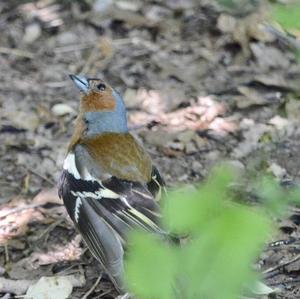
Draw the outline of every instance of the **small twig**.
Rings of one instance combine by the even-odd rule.
[[[83,44],[81,45],[76,44],[72,45],[65,46],[54,48],[54,52],[57,53],[62,53],[76,51],[82,50],[93,47],[95,45],[93,44]]]
[[[295,284],[294,285],[299,283],[300,282],[300,278],[293,278],[292,280],[288,281],[285,280],[284,283],[286,285],[291,285]],[[272,284],[271,283],[268,285],[273,286],[282,285],[283,283],[284,282],[280,282]]]
[[[268,25],[264,25],[264,29],[274,35],[279,40],[290,47],[296,49],[296,50],[300,50],[300,41],[295,38],[292,36],[290,36],[284,32],[279,31],[279,30],[272,26]]]
[[[110,289],[106,291],[105,291],[95,298],[96,299],[97,298],[101,298],[108,294],[109,294],[113,291]]]
[[[56,184],[55,182],[41,174],[32,169],[28,167],[26,167],[26,169],[35,175],[41,178],[46,181],[53,186],[57,185]]]
[[[4,245],[5,255],[5,259],[6,265],[9,261],[9,253],[7,244]]]
[[[83,299],[87,299],[88,296],[92,293],[99,283],[102,277],[101,274],[97,279],[93,286],[86,292],[82,298]]]
[[[292,259],[279,265],[272,267],[264,271],[263,270],[264,278],[266,279],[275,275],[282,269],[287,266],[299,260],[300,258],[300,254],[298,254]]]
[[[31,239],[34,241],[36,241],[44,237],[45,236],[46,236],[45,239],[45,243],[47,239],[50,232],[55,229],[55,227],[62,223],[65,220],[63,219],[58,219],[58,220],[54,222],[50,225],[44,230],[43,230],[41,234]]]
[[[12,48],[0,47],[0,54],[11,54],[13,55],[27,58],[32,59],[34,58],[34,55],[31,53],[20,49]]]
[[[85,263],[83,262],[78,262],[78,263],[70,265],[70,266],[57,273],[57,275],[64,276],[64,275],[68,275],[77,274],[78,272],[82,275],[83,275],[83,271],[79,268],[80,269],[74,269],[72,268],[79,267],[81,265],[85,265]]]

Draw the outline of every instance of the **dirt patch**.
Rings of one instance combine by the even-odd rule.
[[[217,161],[229,159],[233,165],[253,171],[268,169],[281,179],[299,180],[299,157],[300,147],[298,123],[300,112],[299,99],[300,67],[284,39],[263,25],[264,9],[255,9],[242,18],[231,16],[207,1],[96,1],[90,6],[89,2],[42,1],[3,1],[0,5],[0,69],[0,121],[0,172],[1,234],[10,240],[5,247],[0,247],[0,274],[12,279],[35,279],[44,275],[83,273],[89,278],[83,287],[75,289],[71,298],[82,298],[91,288],[101,272],[88,252],[84,252],[81,244],[56,194],[55,189],[78,107],[78,94],[68,77],[69,73],[82,73],[103,78],[123,94],[128,110],[128,118],[132,132],[142,140],[169,185],[198,182],[202,180]],[[298,264],[293,264],[293,268],[285,267],[266,280],[271,284],[282,285],[283,298],[299,297],[297,283]],[[299,250],[295,243],[266,249],[261,260],[261,269],[268,269],[296,256]],[[278,223],[281,230],[280,239],[299,239],[298,211],[293,210],[287,224]],[[91,298],[113,298],[115,293],[103,274],[103,279],[93,290]],[[50,191],[35,197],[42,190]]]

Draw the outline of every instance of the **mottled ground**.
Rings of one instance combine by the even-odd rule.
[[[132,132],[142,140],[170,186],[201,181],[216,162],[226,159],[235,167],[256,174],[263,170],[269,172],[279,180],[288,179],[298,183],[300,166],[300,134],[299,127],[300,105],[300,67],[286,40],[264,27],[265,9],[255,10],[241,18],[231,16],[207,1],[113,1],[98,1],[90,5],[85,2],[44,0],[33,2],[12,0],[0,3],[0,199],[0,277],[17,280],[24,279],[29,280],[52,275],[76,275],[72,298],[82,298],[90,290],[89,298],[113,298],[115,294],[105,277],[91,290],[101,271],[87,251],[83,253],[82,246],[56,194],[56,186],[78,106],[78,93],[67,75],[71,73],[102,77],[123,94],[128,108],[128,116]],[[292,244],[266,248],[259,263],[263,270],[267,270],[267,284],[283,289],[276,298],[296,298],[300,296],[298,278],[300,265],[297,261],[273,271],[269,269],[289,261],[299,255],[299,210],[291,207],[291,214],[277,224],[281,232],[271,239],[293,240]]]

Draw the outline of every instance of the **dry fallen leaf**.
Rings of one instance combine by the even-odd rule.
[[[274,294],[279,292],[279,289],[273,288],[270,287],[263,283],[259,281],[258,281],[250,291],[254,294],[257,295],[261,296],[266,295]]]
[[[66,299],[71,293],[73,288],[72,284],[68,278],[63,276],[58,276],[54,277],[43,277],[38,280],[35,284],[30,286],[28,289],[24,298],[27,299]]]

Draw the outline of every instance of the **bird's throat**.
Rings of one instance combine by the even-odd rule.
[[[84,134],[86,137],[90,137],[98,135],[104,133],[126,133],[128,132],[126,115],[121,115],[115,111],[100,111],[96,112],[86,112],[84,115],[84,121],[86,124],[86,130]]]

